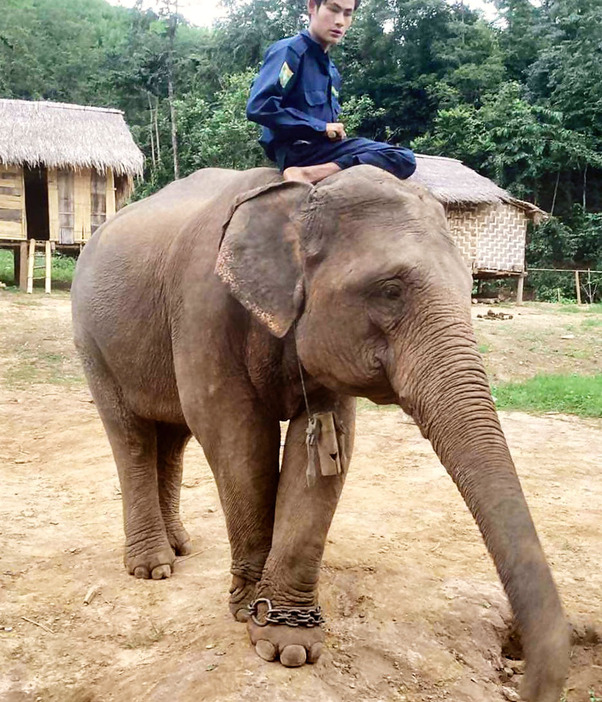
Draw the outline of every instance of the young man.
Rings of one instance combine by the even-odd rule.
[[[309,28],[294,37],[282,40],[272,45],[266,53],[263,65],[252,87],[247,107],[247,118],[263,126],[260,142],[268,157],[276,162],[283,174],[284,179],[315,183],[340,170],[359,164],[370,164],[388,171],[402,179],[409,177],[416,170],[414,154],[408,149],[361,138],[347,138],[343,124],[338,121],[341,78],[328,53],[331,46],[340,43],[351,24],[353,13],[361,0],[308,0]]]

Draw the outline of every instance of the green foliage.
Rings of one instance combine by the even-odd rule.
[[[216,167],[246,169],[268,164],[258,141],[260,130],[257,125],[248,121],[245,115],[246,104],[254,74],[250,69],[243,73],[226,76],[212,103],[191,93],[176,102],[179,132],[187,135],[182,147],[181,157],[184,174],[205,167]]]
[[[502,21],[490,25],[462,3],[451,4],[445,0],[363,0],[344,43],[331,52],[344,77],[341,94],[344,120],[349,133],[411,145],[419,152],[456,157],[517,195],[553,212],[556,218],[532,232],[527,255],[530,266],[602,267],[602,224],[598,212],[602,208],[602,4],[596,0],[493,0]],[[269,44],[306,26],[306,0],[224,0],[225,16],[212,29],[189,26],[184,18],[173,15],[173,0],[157,0],[158,11],[144,10],[141,1],[132,9],[112,6],[103,0],[4,0],[0,28],[0,97],[46,99],[122,108],[135,139],[148,158],[145,180],[136,197],[150,194],[174,178],[168,76],[172,74],[181,176],[204,166],[246,168],[266,163],[257,141],[259,129],[246,121],[244,110],[249,85]],[[571,297],[572,283],[565,274],[562,285],[542,274],[537,285],[543,298]]]
[[[546,375],[542,374],[521,383],[504,383],[492,388],[498,409],[510,409],[537,412],[557,412],[587,417],[602,417],[602,374],[590,376],[566,375]]]

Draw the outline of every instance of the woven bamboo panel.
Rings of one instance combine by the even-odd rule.
[[[447,217],[450,231],[467,263],[473,271],[520,272],[524,271],[524,260],[527,220],[523,211],[511,204],[499,203],[447,209]]]

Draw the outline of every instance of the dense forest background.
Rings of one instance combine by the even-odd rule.
[[[528,0],[490,0],[499,17],[491,24],[461,3],[450,4],[442,0],[363,0],[350,32],[332,55],[343,76],[343,120],[353,134],[410,145],[418,152],[456,157],[521,198],[532,201],[555,216],[530,233],[528,263],[544,267],[602,268],[602,4],[599,0],[542,0],[536,7]],[[113,7],[103,0],[4,0],[0,25],[0,98],[41,99],[122,108],[135,139],[147,157],[145,180],[138,189],[138,197],[148,194],[173,179],[205,166],[247,168],[265,163],[257,142],[258,128],[245,120],[244,107],[251,82],[267,45],[306,26],[305,0],[224,0],[226,16],[211,28],[196,28],[176,13],[176,0],[158,0],[156,11]],[[572,276],[541,275],[537,283],[539,297],[572,296]]]

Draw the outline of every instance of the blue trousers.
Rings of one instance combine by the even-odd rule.
[[[373,165],[389,172],[401,179],[405,179],[412,175],[416,168],[416,160],[413,152],[407,148],[374,141],[364,138],[348,138],[341,141],[321,141],[309,142],[299,141],[292,144],[281,144],[275,150],[277,164],[281,170],[293,166],[302,167],[334,162],[342,169],[361,164]]]

